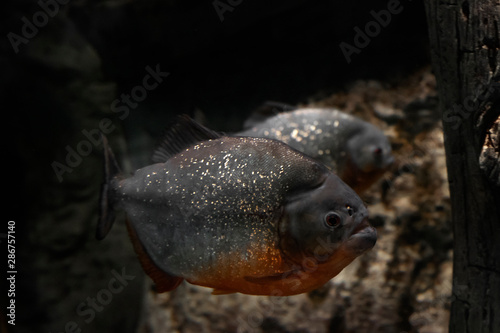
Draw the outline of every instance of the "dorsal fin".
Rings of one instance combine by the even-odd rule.
[[[283,112],[291,111],[297,109],[297,107],[284,103],[272,101],[267,101],[255,110],[252,113],[249,118],[244,121],[243,129],[249,129],[266,120],[271,117]]]
[[[222,137],[222,134],[218,133],[203,126],[195,121],[187,115],[180,115],[174,124],[165,131],[162,138],[154,152],[152,158],[153,162],[158,163],[165,162],[173,156],[185,149],[198,143],[212,139],[216,139]]]

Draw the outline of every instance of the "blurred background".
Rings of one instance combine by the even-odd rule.
[[[4,2],[0,63],[3,107],[6,116],[8,183],[14,194],[6,205],[16,223],[17,263],[15,332],[260,332],[447,332],[451,284],[451,238],[448,188],[434,77],[430,68],[426,20],[423,4],[418,1],[261,1],[89,0],[9,0]],[[156,294],[136,259],[121,215],[105,241],[94,240],[102,172],[101,144],[95,135],[99,129],[105,131],[126,173],[148,164],[157,139],[176,114],[189,114],[215,130],[236,133],[255,109],[268,100],[302,106],[309,105],[335,107],[374,123],[388,135],[397,161],[391,171],[362,196],[370,211],[372,224],[378,229],[379,241],[372,251],[362,256],[321,290],[282,299],[241,295],[212,296],[209,289],[184,284],[169,294]]]

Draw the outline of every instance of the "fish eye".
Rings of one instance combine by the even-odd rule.
[[[333,212],[329,212],[325,217],[325,223],[327,226],[335,228],[340,226],[342,221],[340,216],[337,213]]]
[[[353,208],[349,205],[346,205],[346,208],[349,216],[352,216],[354,212]]]

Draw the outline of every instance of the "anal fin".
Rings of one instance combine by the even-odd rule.
[[[180,277],[170,275],[159,268],[151,259],[144,248],[139,239],[135,230],[127,218],[127,228],[135,251],[140,261],[142,267],[148,276],[152,279],[155,284],[155,290],[160,293],[171,291],[177,288],[184,279]]]
[[[279,273],[266,276],[245,276],[244,279],[249,282],[257,284],[265,285],[271,283],[281,280],[293,278],[299,279],[302,278],[305,273],[303,271],[297,270],[292,270],[281,273]]]
[[[216,289],[214,289],[211,294],[214,295],[225,295],[229,294],[236,293],[236,291],[232,290]]]

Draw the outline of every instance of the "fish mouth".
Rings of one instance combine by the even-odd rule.
[[[364,218],[353,230],[346,244],[346,248],[352,252],[356,255],[358,255],[374,247],[377,239],[377,232],[375,228],[370,225],[367,218]]]
[[[395,158],[392,156],[387,156],[384,160],[384,167],[388,168],[389,167],[395,162]]]

